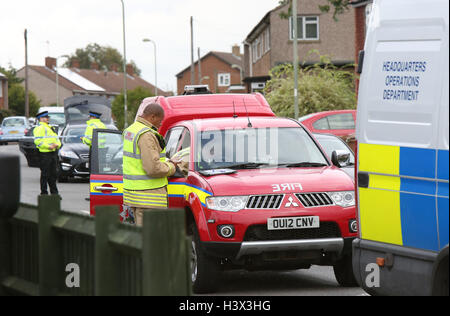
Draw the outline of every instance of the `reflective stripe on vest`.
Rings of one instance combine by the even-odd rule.
[[[157,178],[153,178],[148,176],[145,171],[141,159],[141,153],[138,144],[139,139],[144,133],[151,132],[156,135],[158,133],[141,122],[135,122],[123,132],[124,139],[123,148],[123,179],[124,189],[135,191],[150,190],[160,188],[166,186],[168,183],[167,177]],[[160,162],[166,162],[165,148],[160,153]]]
[[[33,133],[34,137],[34,142],[36,146],[40,152],[53,152],[57,149],[50,149],[48,148],[50,144],[56,144],[60,145],[61,144],[59,139],[56,133],[54,133],[52,129],[47,125],[44,123],[40,122],[38,126],[34,129]]]

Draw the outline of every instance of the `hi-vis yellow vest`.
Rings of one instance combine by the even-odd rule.
[[[106,127],[103,122],[102,123],[100,119],[92,119],[87,121],[87,128],[86,128],[84,137],[82,139],[83,143],[89,146],[90,147],[92,146],[92,142],[93,130],[96,129],[106,129]],[[99,139],[100,146],[98,147],[104,147],[104,144],[105,140]]]
[[[40,122],[38,126],[33,130],[34,142],[39,151],[44,153],[56,151],[58,149],[50,149],[49,146],[54,143],[58,145],[58,148],[62,146],[58,136],[50,127],[47,123]]]
[[[125,130],[123,134],[124,139],[123,148],[123,186],[125,190],[138,191],[157,189],[168,185],[168,181],[167,177],[159,178],[152,178],[147,175],[143,167],[141,159],[141,153],[138,144],[140,136],[147,132],[151,132],[156,135],[160,135],[155,131],[144,124],[139,122],[136,122]],[[164,147],[160,154],[160,162],[166,162],[166,150]]]

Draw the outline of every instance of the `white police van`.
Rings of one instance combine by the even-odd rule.
[[[448,295],[449,250],[449,32],[449,0],[374,0],[365,44],[358,104],[356,136],[358,143],[357,149],[359,238],[353,242],[353,266],[358,283],[369,293],[384,295]]]

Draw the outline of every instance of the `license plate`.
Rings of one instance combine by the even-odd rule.
[[[320,221],[319,216],[308,216],[306,217],[297,217],[275,218],[269,218],[267,222],[267,229],[270,230],[299,229],[310,228],[320,228]]]
[[[17,134],[20,132],[18,131],[10,131],[9,134]]]

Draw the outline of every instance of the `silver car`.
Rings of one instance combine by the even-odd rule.
[[[25,116],[16,116],[14,117],[6,117],[3,121],[0,126],[0,144],[11,142],[17,142],[21,139],[24,138],[26,133],[30,127],[28,120]]]

